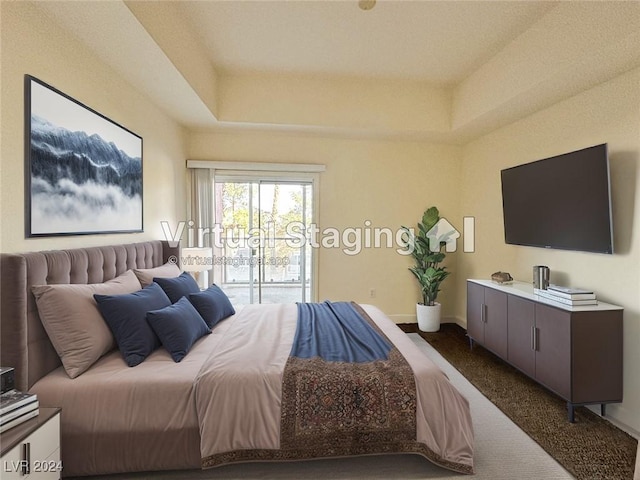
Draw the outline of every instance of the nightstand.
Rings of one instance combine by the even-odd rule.
[[[0,448],[1,452],[0,465],[0,477],[4,480],[57,480],[61,478],[62,467],[60,451],[60,408],[44,408],[40,407],[38,416],[0,434]]]

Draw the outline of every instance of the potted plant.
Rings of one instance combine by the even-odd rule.
[[[419,330],[430,332],[438,331],[440,327],[441,304],[436,301],[442,283],[450,273],[440,264],[444,261],[446,254],[442,251],[446,243],[455,230],[440,232],[439,228],[442,222],[449,226],[448,221],[440,222],[440,216],[437,208],[433,206],[425,211],[415,233],[410,229],[403,226],[407,247],[415,261],[415,265],[409,269],[419,282],[423,299],[422,303],[418,303],[416,307]]]

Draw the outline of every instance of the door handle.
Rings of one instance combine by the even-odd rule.
[[[481,304],[481,323],[486,323],[486,304],[482,303]]]
[[[536,343],[535,339],[536,335],[535,330],[535,326],[532,326],[531,329],[531,347],[534,352],[536,349]]]
[[[31,462],[30,447],[30,443],[23,443],[22,446],[22,454],[23,462],[22,460],[21,471],[22,475],[29,475],[31,472],[30,464]]]

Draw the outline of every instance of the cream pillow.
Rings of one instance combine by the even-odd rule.
[[[69,377],[75,378],[84,372],[104,354],[115,348],[114,338],[98,309],[93,295],[97,293],[109,295],[132,293],[141,289],[141,285],[133,271],[129,270],[123,274],[102,284],[60,284],[33,286],[32,291],[35,297],[40,319]]]
[[[178,277],[182,272],[176,264],[168,262],[168,263],[158,267],[147,269],[135,269],[133,270],[143,288],[153,283],[153,277],[169,278]]]

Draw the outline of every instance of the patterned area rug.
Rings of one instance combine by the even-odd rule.
[[[585,407],[576,408],[576,423],[568,423],[565,401],[551,393],[482,347],[475,347],[471,352],[464,329],[454,324],[443,324],[440,331],[435,333],[417,332],[417,326],[402,324],[403,330],[418,333],[425,339],[495,405],[579,480],[605,479],[610,480],[633,479],[638,441]]]

